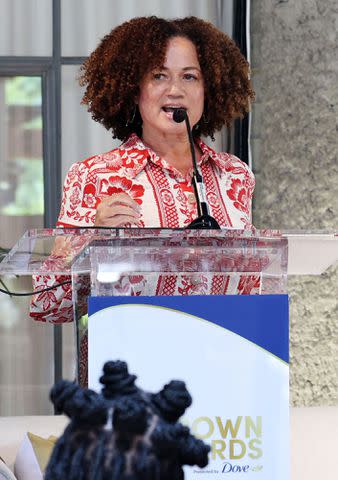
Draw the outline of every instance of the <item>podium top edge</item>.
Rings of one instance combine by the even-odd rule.
[[[91,234],[100,235],[108,234],[119,237],[123,235],[133,237],[137,236],[152,235],[156,236],[172,234],[185,234],[203,237],[228,235],[258,238],[262,237],[267,238],[312,237],[338,238],[338,230],[329,230],[311,229],[312,230],[281,229],[283,230],[266,228],[259,229],[254,227],[245,229],[231,228],[223,228],[219,230],[215,230],[203,229],[204,230],[177,228],[173,229],[156,227],[146,228],[121,228],[99,227],[88,227],[83,226],[79,227],[55,227],[36,229],[31,229],[26,231],[22,238],[41,235],[54,236],[66,234]]]

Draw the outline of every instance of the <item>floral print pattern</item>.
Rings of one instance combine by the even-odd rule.
[[[184,176],[164,159],[143,144],[142,140],[133,134],[118,148],[73,164],[65,179],[58,226],[68,227],[77,226],[94,226],[96,210],[102,196],[125,192],[139,204],[141,209],[140,225],[147,227],[162,227],[177,228],[186,227],[197,215],[197,209],[191,177],[191,172]],[[254,186],[254,177],[249,167],[236,157],[227,153],[217,153],[200,140],[196,140],[201,152],[200,166],[205,182],[206,192],[210,207],[210,212],[223,228],[244,228],[251,227],[251,202]],[[159,275],[157,281],[150,283],[141,276],[133,276],[125,279],[118,288],[122,294],[139,295],[236,294],[245,294],[258,290],[259,284],[257,278],[250,279],[245,278],[230,282],[225,274],[216,279],[211,275],[206,275],[192,282],[189,277],[177,275],[163,276]],[[54,290],[36,295],[32,298],[31,315],[36,320],[58,323],[72,320],[72,298],[70,285],[65,285]],[[66,277],[36,276],[34,280],[34,288],[38,290],[60,282]]]

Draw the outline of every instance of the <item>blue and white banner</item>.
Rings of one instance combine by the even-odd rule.
[[[129,371],[139,377],[138,385],[143,389],[156,392],[171,379],[184,380],[193,398],[193,404],[187,411],[183,421],[190,426],[193,433],[211,445],[210,463],[203,471],[197,468],[186,468],[186,479],[226,479],[289,480],[289,392],[288,341],[288,297],[284,295],[251,296],[122,297],[92,297],[89,302],[88,340],[89,344],[89,387],[100,390],[98,379],[105,361],[115,359],[127,360]]]

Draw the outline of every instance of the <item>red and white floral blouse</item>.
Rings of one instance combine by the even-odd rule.
[[[77,226],[90,226],[94,224],[97,206],[100,201],[100,196],[123,192],[129,194],[141,207],[140,227],[156,227],[179,228],[185,227],[198,216],[193,187],[191,181],[191,172],[185,176],[145,145],[137,135],[133,134],[120,147],[106,153],[98,155],[72,165],[65,179],[58,226],[68,227]],[[247,165],[233,155],[226,153],[217,153],[200,140],[196,141],[202,153],[200,160],[200,168],[204,178],[207,198],[211,215],[216,219],[220,226],[240,229],[251,227],[251,201],[255,183],[253,174]],[[254,293],[259,287],[259,278],[255,276],[239,278],[235,285],[229,282],[229,276],[208,276],[201,278],[200,282],[190,284],[189,279],[179,276],[162,278],[160,274],[157,285],[149,285],[142,277],[132,290],[137,295],[170,295],[195,294]],[[72,301],[70,285],[66,285],[57,289],[35,295],[31,307],[31,316],[38,320],[58,323],[72,321]],[[34,278],[34,289],[39,290],[65,280],[64,276],[49,277],[41,275]]]

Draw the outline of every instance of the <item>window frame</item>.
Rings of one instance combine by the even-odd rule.
[[[233,32],[232,37],[246,59],[248,59],[248,47],[247,28],[248,10],[250,7],[250,0],[234,0],[233,9],[234,7],[233,16]],[[234,154],[251,167],[250,148],[249,142],[250,130],[250,112],[241,119],[236,119],[233,126],[233,146]]]
[[[57,183],[59,176],[57,170],[51,168],[57,164],[57,156],[58,152],[54,134],[56,127],[55,121],[56,119],[53,113],[53,104],[55,101],[53,93],[53,72],[51,66],[52,62],[50,58],[42,57],[0,57],[0,77],[32,76],[41,78],[41,85],[42,89],[41,93],[42,101],[41,109],[42,113],[42,140],[43,162],[44,194],[44,227],[51,226],[55,215],[55,201],[57,197]],[[49,180],[54,177],[53,183]]]

